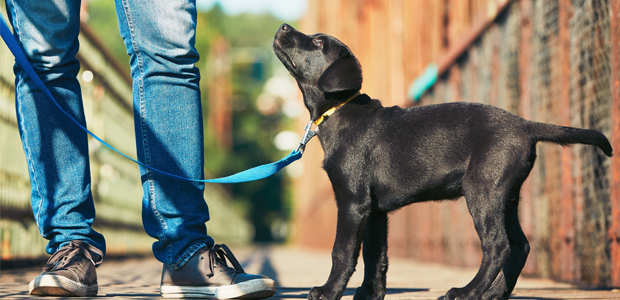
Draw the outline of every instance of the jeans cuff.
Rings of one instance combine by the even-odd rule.
[[[197,251],[203,248],[211,248],[212,246],[206,244],[201,242],[202,243],[197,243],[193,244],[187,248],[183,254],[183,255],[178,261],[171,265],[172,270],[177,270],[183,267],[194,255]]]

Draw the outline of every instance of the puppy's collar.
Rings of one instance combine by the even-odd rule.
[[[360,93],[359,91],[353,95],[345,101],[342,103],[338,105],[333,107],[327,111],[317,119],[314,123],[317,127],[323,122],[324,118],[329,116],[333,114],[336,110],[338,108],[342,106],[350,101],[361,94]]]

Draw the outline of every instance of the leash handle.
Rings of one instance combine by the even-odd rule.
[[[59,110],[78,126],[96,140],[105,146],[135,163],[149,170],[178,179],[187,181],[209,183],[237,183],[253,181],[269,177],[291,163],[301,158],[303,150],[296,149],[279,161],[269,164],[263,165],[225,177],[213,179],[193,179],[187,178],[173,174],[157,169],[139,161],[123,153],[107,143],[90,131],[76,120],[60,106],[36,73],[24,54],[21,49],[17,41],[11,32],[3,16],[0,13],[0,35],[14,56],[16,61],[33,81],[36,85]]]

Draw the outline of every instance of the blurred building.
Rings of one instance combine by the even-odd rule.
[[[232,95],[232,70],[230,52],[230,45],[223,37],[217,38],[212,46],[208,57],[209,61],[207,64],[208,69],[209,95],[209,113],[208,118],[209,126],[214,132],[216,140],[221,147],[228,149],[232,147]]]
[[[610,139],[617,152],[620,147],[620,7],[619,1],[603,0],[571,1],[565,0],[315,0],[309,2],[309,11],[302,21],[300,30],[307,33],[323,32],[337,37],[350,47],[361,63],[364,73],[363,92],[382,101],[384,106],[412,106],[455,101],[470,101],[495,105],[528,119],[601,131]],[[620,286],[620,157],[607,158],[594,147],[577,145],[567,149],[539,142],[537,162],[521,193],[520,219],[532,248],[524,274],[593,285]],[[464,201],[413,204],[390,215],[389,255],[415,258],[458,266],[478,266],[481,259],[480,244]],[[335,238],[336,208],[329,180],[320,167],[323,155],[318,142],[311,142],[303,156],[304,174],[296,183],[297,242],[307,246],[330,248]],[[412,100],[411,88],[416,79],[428,77],[428,72],[436,74],[436,83]]]

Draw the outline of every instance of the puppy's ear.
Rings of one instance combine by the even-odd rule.
[[[318,81],[318,87],[321,91],[329,93],[351,90],[360,90],[362,85],[362,72],[361,67],[357,59],[349,53],[339,58],[326,69],[320,77]]]

